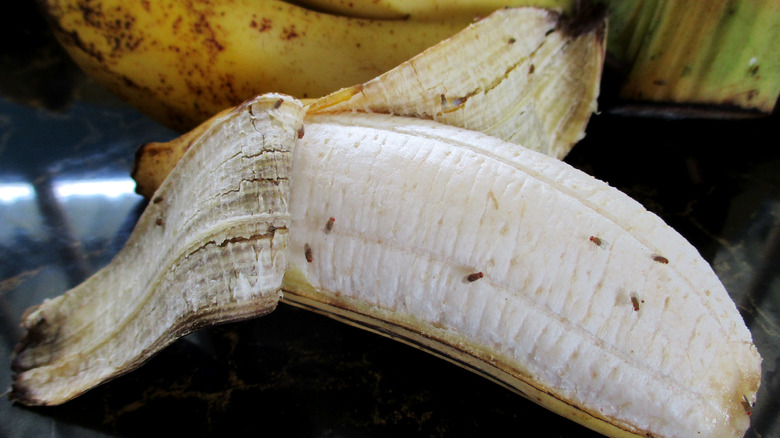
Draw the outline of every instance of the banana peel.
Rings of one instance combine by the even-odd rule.
[[[72,290],[24,313],[23,326],[27,331],[17,348],[12,366],[16,373],[12,397],[26,404],[60,404],[101,383],[133,369],[179,337],[202,326],[260,316],[272,311],[278,303],[280,286],[286,268],[289,225],[289,169],[304,113],[300,103],[286,96],[273,94],[260,96],[236,108],[229,117],[203,128],[186,158],[178,164],[143,213],[125,246],[110,264]],[[229,137],[231,147],[223,147]]]
[[[308,114],[351,112],[384,113],[428,119],[489,134],[557,158],[563,158],[584,135],[588,119],[596,111],[605,54],[606,22],[603,15],[580,16],[576,22],[552,11],[536,8],[515,8],[500,10],[373,79],[361,84],[339,90],[323,98],[309,100],[306,106]],[[200,127],[170,142],[148,143],[137,151],[132,173],[138,194],[150,197],[204,127],[227,116],[231,110],[225,110]]]

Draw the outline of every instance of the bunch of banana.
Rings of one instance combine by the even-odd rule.
[[[27,311],[23,323],[28,332],[16,352],[13,397],[26,404],[60,404],[111,378],[135,368],[174,339],[201,326],[267,314],[281,302],[303,307],[393,337],[448,359],[501,384],[566,417],[609,436],[682,436],[739,437],[745,432],[760,379],[760,357],[733,302],[711,268],[685,239],[628,196],[552,157],[484,133],[421,117],[335,109],[352,101],[373,105],[382,100],[382,85],[405,69],[306,106],[286,94],[263,94],[211,120],[188,135],[186,152],[156,190],[125,247],[109,265],[74,289]],[[517,9],[498,11],[483,22],[501,31],[480,33],[506,42],[508,28],[491,24],[513,17],[519,23],[536,16],[541,27],[550,13]],[[430,70],[437,71],[448,59],[436,56]],[[556,96],[565,106],[576,104],[565,94]],[[498,81],[507,71],[492,69]],[[461,40],[453,37],[448,43],[460,48]]]
[[[348,2],[329,0],[301,0],[290,3],[279,0],[222,0],[215,2],[168,0],[160,2],[108,0],[39,0],[56,36],[79,66],[100,83],[149,116],[174,129],[187,131],[220,111],[262,92],[281,92],[302,98],[315,98],[373,78],[459,31],[470,23],[503,6],[537,5],[574,13],[576,0],[460,0],[449,2],[434,0],[355,0]],[[718,1],[635,0],[625,1],[599,0],[609,8],[612,26],[608,46],[609,53],[620,67],[614,87],[620,87],[621,98],[627,101],[673,103],[679,114],[713,107],[722,112],[733,109],[771,113],[780,91],[780,54],[775,47],[780,35],[780,11],[775,0]],[[665,111],[670,106],[654,106]]]

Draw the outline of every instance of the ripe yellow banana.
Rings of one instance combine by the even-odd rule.
[[[515,8],[500,10],[387,72],[365,83],[340,90],[307,105],[307,113],[376,112],[430,119],[465,128],[484,132],[561,159],[583,136],[590,115],[595,112],[604,58],[606,24],[603,16],[588,17],[588,26],[572,26],[571,21],[552,11],[536,8]],[[138,151],[133,172],[138,193],[150,198],[205,124],[171,142],[146,144]],[[227,112],[214,116],[221,119]]]
[[[73,290],[28,311],[23,321],[28,332],[15,360],[14,398],[27,404],[57,404],[135,367],[173,339],[203,324],[265,314],[280,300],[383,333],[449,359],[502,384],[572,420],[610,436],[673,436],[740,437],[749,426],[748,405],[754,401],[760,378],[760,357],[736,308],[711,268],[685,239],[624,194],[556,159],[484,134],[428,120],[373,113],[305,114],[302,104],[281,95],[263,95],[205,127],[145,210],[126,247],[110,265]]]
[[[460,30],[471,22],[454,20],[433,22],[359,19],[316,12],[277,0],[227,0],[216,2],[173,0],[156,1],[126,0],[41,0],[41,5],[58,39],[81,68],[110,90],[151,117],[175,129],[188,130],[222,110],[263,92],[281,92],[301,98],[317,98],[341,88],[364,82],[390,69]]]

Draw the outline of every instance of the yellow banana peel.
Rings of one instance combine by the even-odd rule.
[[[98,82],[153,119],[180,131],[189,130],[218,112],[263,92],[280,92],[300,98],[317,98],[340,88],[364,82],[390,69],[465,27],[469,22],[431,22],[372,20],[345,17],[316,12],[277,0],[228,0],[213,2],[170,0],[159,1],[123,0],[41,0],[41,7],[51,24],[55,35],[78,65]]]

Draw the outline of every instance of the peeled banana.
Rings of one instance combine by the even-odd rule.
[[[265,95],[252,100],[204,129],[151,201],[125,248],[110,265],[73,290],[28,311],[23,321],[28,333],[18,350],[13,397],[26,404],[58,404],[135,367],[178,336],[205,324],[262,315],[272,310],[280,299],[393,337],[449,359],[502,384],[564,416],[610,436],[741,436],[749,425],[749,404],[754,401],[760,378],[760,357],[736,308],[711,268],[681,236],[624,194],[558,160],[481,133],[426,120],[382,114],[305,114],[302,104],[284,95]]]
[[[481,134],[422,120],[380,115],[345,114],[306,117],[307,140],[297,145],[291,174],[289,263],[283,286],[283,300],[386,334],[438,354],[501,383],[552,410],[609,436],[741,436],[749,425],[748,408],[758,387],[761,361],[741,317],[710,267],[680,235],[625,195],[563,163]]]
[[[307,113],[370,112],[385,113],[431,119],[452,125],[484,132],[557,158],[563,158],[583,136],[589,118],[596,110],[604,59],[606,23],[602,14],[581,18],[577,25],[555,12],[537,8],[513,8],[499,10],[387,72],[365,83],[342,89],[320,99],[312,100],[307,104]],[[150,198],[174,166],[207,123],[170,142],[145,144],[137,153],[133,171],[138,193]],[[225,117],[229,110],[216,115],[214,119]]]

